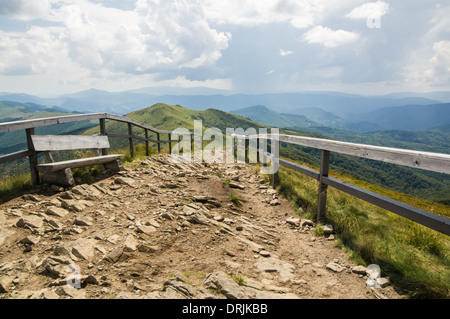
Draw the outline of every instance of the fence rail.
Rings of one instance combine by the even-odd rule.
[[[289,168],[315,179],[319,182],[318,190],[317,215],[319,220],[325,217],[328,186],[335,188],[435,230],[450,236],[450,220],[444,217],[433,214],[395,200],[328,176],[331,152],[348,155],[441,173],[450,174],[450,155],[367,145],[343,142],[316,138],[287,135],[282,134],[273,136],[263,135],[234,135],[232,147],[238,149],[243,147],[238,145],[238,139],[244,139],[245,159],[252,150],[256,152],[258,162],[262,154],[264,163],[266,158],[271,158],[275,168],[272,180],[275,188],[279,180],[277,170],[279,165]],[[4,123],[0,123],[0,133],[21,130],[26,130],[28,149],[0,156],[0,164],[26,157],[29,158],[33,184],[39,183],[39,175],[36,169],[37,161],[37,153],[33,148],[30,137],[34,134],[35,128],[44,126],[90,120],[98,120],[100,125],[100,134],[113,138],[124,138],[129,140],[130,154],[134,157],[134,139],[143,140],[146,145],[146,152],[149,156],[149,142],[157,143],[158,152],[161,152],[161,143],[169,143],[169,149],[172,149],[172,143],[180,142],[180,136],[176,139],[172,139],[172,131],[159,130],[155,128],[126,117],[107,113],[96,113],[92,114],[73,115],[32,120],[28,120]],[[280,142],[296,145],[315,148],[321,151],[320,167],[319,171],[309,168],[279,157]],[[106,131],[106,120],[122,122],[128,124],[128,134],[120,134]],[[144,129],[145,137],[133,134],[133,127]],[[148,137],[149,131],[155,133],[158,138],[154,139]],[[161,134],[168,134],[168,140],[161,140]],[[269,138],[271,141],[271,153],[267,151]],[[107,154],[107,149],[102,149],[103,156]],[[194,139],[193,133],[189,133],[191,137],[191,144]],[[250,139],[256,139],[256,143],[249,143]]]
[[[236,142],[236,148],[245,150],[247,156],[248,152],[255,151],[259,154],[270,158],[275,163],[272,181],[274,189],[279,181],[277,168],[279,164],[319,181],[317,207],[317,220],[324,220],[326,211],[327,188],[332,187],[418,223],[444,234],[450,236],[450,219],[431,213],[342,181],[328,176],[331,152],[349,155],[389,163],[441,173],[450,174],[450,154],[444,154],[409,150],[343,142],[324,139],[279,134],[272,139],[271,152],[267,152],[267,144],[261,143],[261,139],[266,141],[272,137],[264,135],[237,135],[232,139],[234,148]],[[321,151],[319,171],[301,165],[279,157],[280,142],[318,149]],[[259,145],[256,149],[251,147],[249,142],[250,138],[258,141],[252,145]],[[237,145],[239,139],[245,139],[245,147]],[[260,144],[266,147],[260,148]]]
[[[31,176],[33,184],[39,184],[39,174],[36,169],[38,152],[34,151],[30,136],[35,134],[35,128],[53,125],[71,123],[83,121],[87,121],[98,120],[100,127],[100,135],[105,135],[112,138],[125,138],[129,140],[130,155],[134,158],[134,140],[141,140],[145,142],[146,146],[146,156],[150,154],[149,142],[157,143],[158,152],[161,152],[161,143],[169,143],[169,149],[171,149],[172,143],[178,142],[178,140],[172,140],[171,135],[173,131],[160,130],[124,116],[116,115],[108,113],[94,113],[90,114],[86,114],[52,117],[39,119],[16,121],[12,122],[0,123],[0,133],[11,132],[25,129],[27,141],[27,149],[7,154],[0,155],[0,164],[16,160],[22,158],[29,157]],[[128,134],[120,134],[107,132],[106,127],[106,120],[127,123],[128,127]],[[133,134],[133,127],[144,129],[144,137]],[[149,138],[149,131],[157,134],[155,139]],[[161,134],[168,134],[168,140],[161,139]],[[102,155],[107,155],[107,149],[102,149]]]

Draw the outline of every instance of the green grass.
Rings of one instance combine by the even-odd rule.
[[[389,276],[395,286],[403,290],[412,298],[448,298],[450,290],[450,242],[449,237],[342,192],[332,188],[328,188],[326,220],[321,223],[332,224],[336,232],[337,238],[336,244],[345,249],[356,262],[365,265],[376,263],[382,268],[382,276]],[[295,210],[304,218],[316,219],[318,182],[292,170],[281,167],[279,171],[280,182],[279,190],[282,195],[290,200]],[[381,194],[448,218],[449,206],[429,202],[408,196],[360,181],[345,175],[331,172],[334,177]],[[316,235],[322,235],[320,223],[316,230]]]
[[[236,206],[241,207],[242,205],[241,199],[240,199],[239,195],[238,195],[234,193],[229,193],[228,196],[229,198]]]
[[[7,176],[0,180],[0,198],[4,200],[16,195],[32,189],[32,185],[31,178],[29,174],[21,174],[14,176]],[[0,199],[0,203],[2,202]]]

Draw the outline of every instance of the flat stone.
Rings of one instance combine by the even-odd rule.
[[[118,177],[116,178],[115,178],[114,182],[117,184],[129,186],[134,186],[135,182],[133,179],[125,177]]]
[[[139,233],[150,234],[157,231],[155,227],[151,226],[141,225],[137,227],[137,232]]]
[[[219,272],[208,274],[203,283],[206,288],[217,290],[229,299],[241,299],[245,298],[245,292],[244,288],[238,285],[233,279],[228,276],[225,272],[219,271]]]
[[[314,224],[311,220],[305,219],[301,219],[300,226],[304,227],[305,226],[314,226]]]
[[[69,212],[66,210],[62,208],[56,207],[49,207],[46,211],[46,215],[53,216],[62,217],[66,216]]]
[[[104,259],[108,260],[108,261],[113,263],[117,262],[122,255],[123,253],[123,247],[118,247],[114,249],[107,254]]]
[[[16,224],[16,226],[21,227],[26,227],[26,226],[34,228],[41,228],[43,225],[43,220],[38,216],[33,215],[29,215],[21,218],[20,218]]]
[[[263,250],[259,252],[260,255],[264,257],[269,257],[271,256],[270,252],[266,251],[267,250]]]
[[[40,241],[40,237],[39,236],[29,235],[20,240],[20,243],[26,245],[35,245]]]
[[[92,218],[91,218],[87,216],[79,216],[74,220],[74,224],[80,226],[90,226],[94,223],[92,223]]]
[[[293,279],[293,273],[295,269],[295,266],[287,262],[278,259],[274,257],[270,257],[266,258],[260,259],[254,265],[257,270],[264,272],[275,272],[279,274],[281,282],[286,282]]]
[[[138,240],[132,235],[131,234],[127,236],[124,242],[123,251],[126,252],[132,252],[136,251],[139,244]]]
[[[62,200],[61,203],[62,207],[69,210],[77,212],[82,212],[85,208],[85,206],[79,202],[75,200],[70,200]]]
[[[324,224],[323,229],[324,234],[331,234],[335,231],[334,230],[332,225],[325,225]]]
[[[90,261],[93,261],[96,242],[94,239],[86,239],[82,238],[77,240],[72,247],[72,254],[79,258]]]
[[[148,253],[152,253],[158,251],[160,248],[157,246],[153,246],[148,244],[142,243],[143,244],[139,244],[138,248],[137,246],[138,251]]]
[[[390,286],[390,278],[388,277],[383,277],[378,279],[377,278],[377,283],[379,284],[381,288],[384,288],[388,286],[389,284]]]
[[[14,278],[10,276],[7,276],[3,275],[1,276],[0,277],[0,293],[8,293],[9,291],[9,287],[10,287],[12,283]]]
[[[357,266],[356,266],[352,268],[352,272],[357,274],[366,275],[366,272],[367,268],[363,266],[359,265]]]
[[[230,183],[228,184],[230,188],[241,189],[241,190],[245,189],[245,185],[244,187],[243,185],[232,182],[228,182]]]
[[[341,272],[346,269],[344,267],[336,263],[332,262],[331,262],[326,265],[326,269],[328,269],[332,271],[340,273]]]
[[[289,224],[297,227],[300,226],[301,219],[292,217],[288,218],[285,222]]]
[[[278,199],[274,199],[270,201],[270,205],[273,206],[281,205],[280,204],[280,203]]]

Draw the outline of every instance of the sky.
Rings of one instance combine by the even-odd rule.
[[[250,94],[283,92],[334,91],[371,95],[404,92],[450,91],[450,0],[396,0],[374,1],[350,0],[0,0],[0,92],[18,92],[44,96],[52,96],[92,89],[119,91],[158,86],[189,87],[205,87]]]

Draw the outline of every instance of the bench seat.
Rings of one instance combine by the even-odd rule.
[[[107,150],[110,146],[109,141],[107,136],[90,136],[68,135],[32,135],[31,138],[35,152],[44,152],[47,163],[36,165],[37,171],[43,174],[43,181],[50,184],[65,185],[70,186],[74,184],[74,180],[71,169],[95,165],[101,165],[105,168],[116,172],[123,169],[122,165],[118,159],[125,156],[121,154],[105,155],[100,155],[100,149]],[[80,149],[93,149],[95,156],[91,157],[69,160],[55,162],[51,153],[54,151],[77,150]]]
[[[125,155],[104,155],[102,156],[98,156],[86,158],[77,159],[64,161],[50,163],[38,164],[37,167],[38,171],[42,173],[49,173],[54,172],[61,171],[67,168],[73,169],[74,168],[78,168],[86,166],[96,165],[108,163],[118,159]]]

